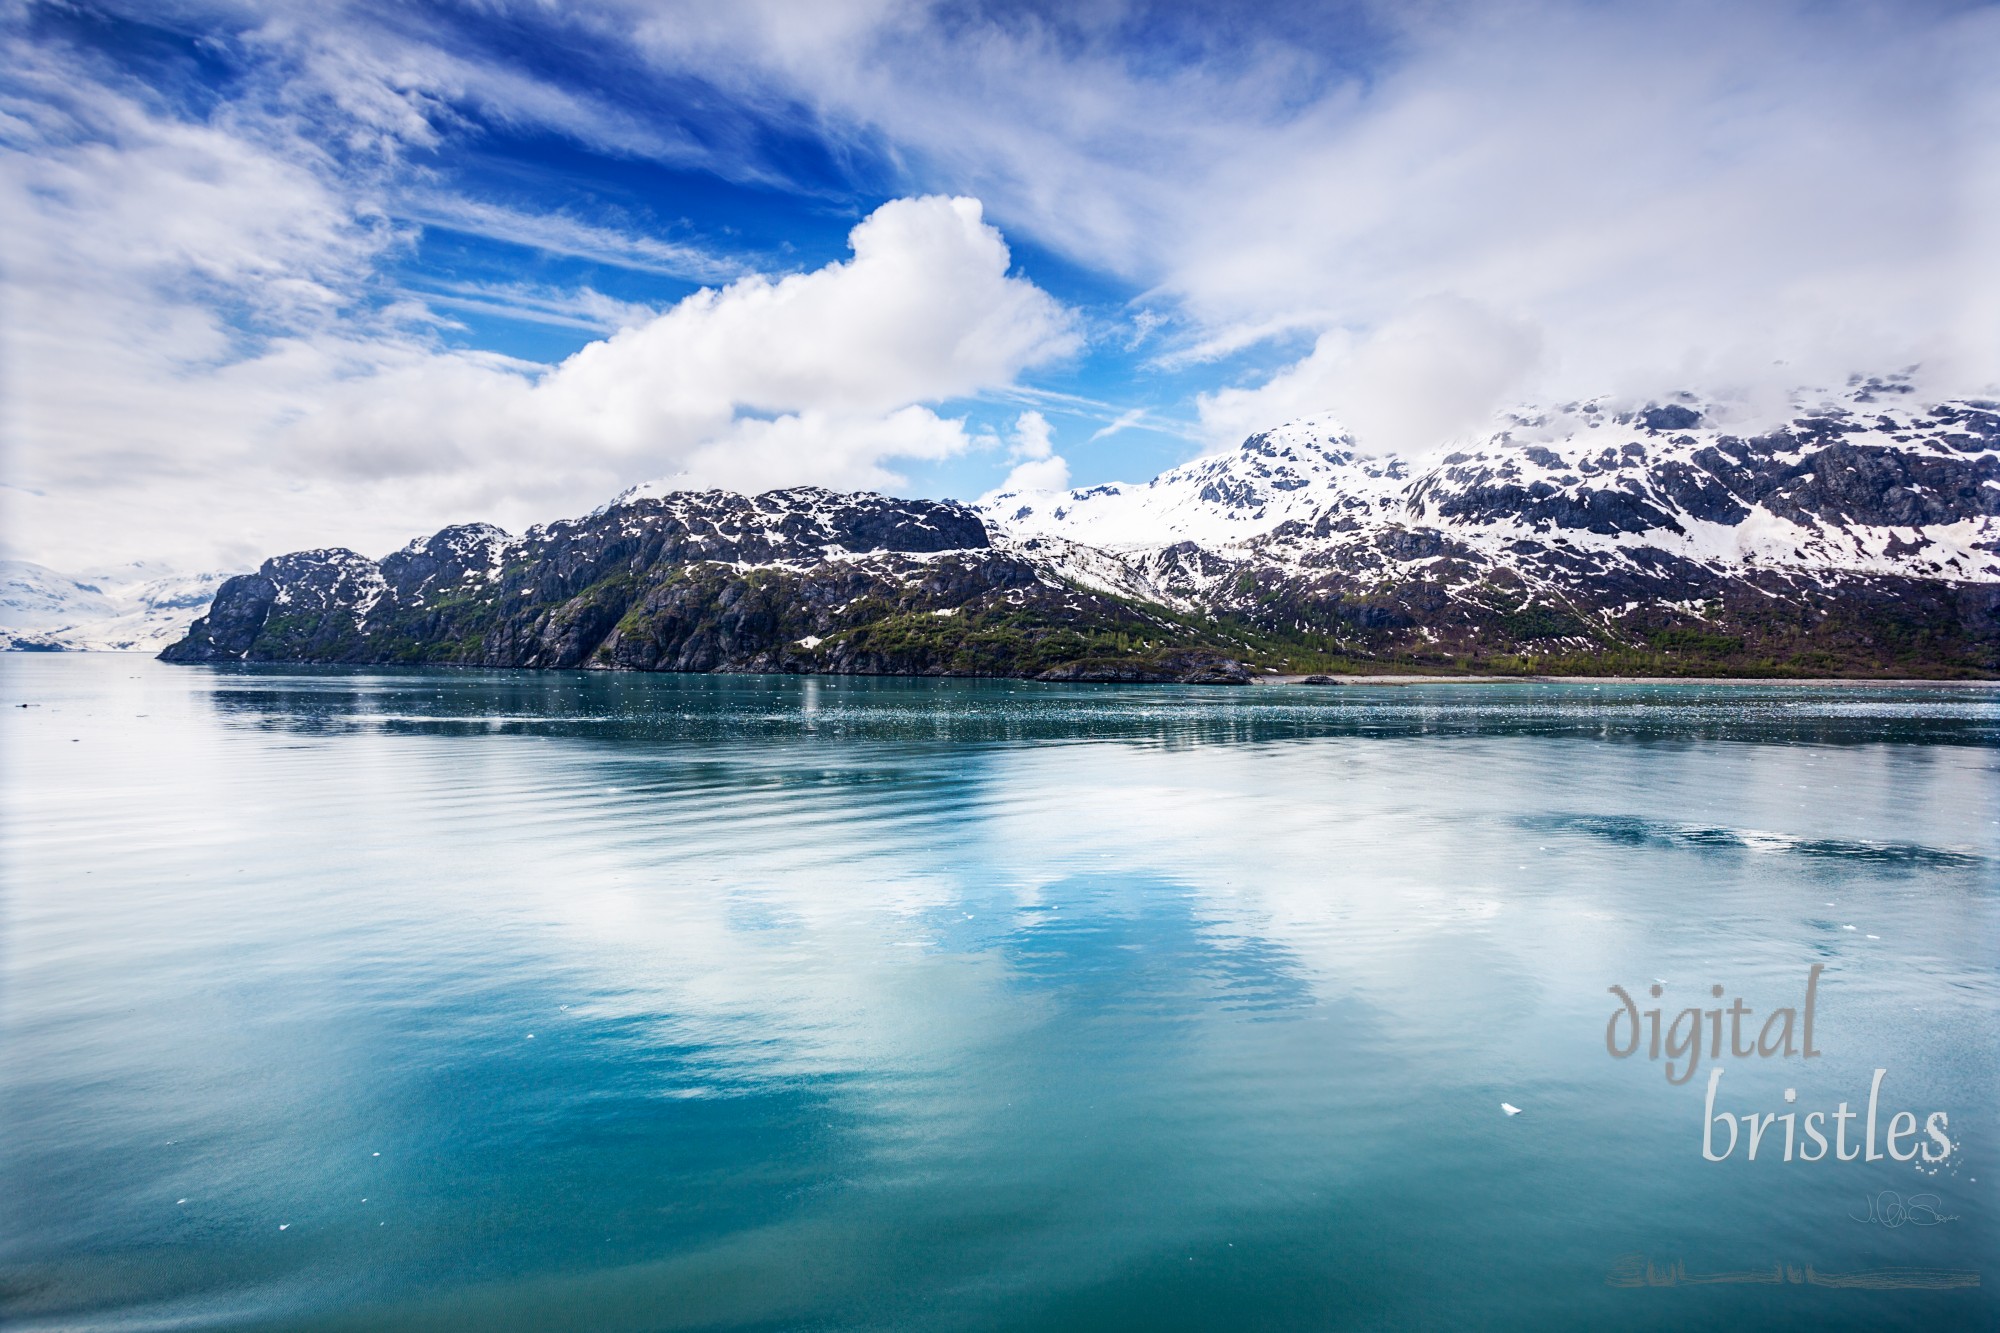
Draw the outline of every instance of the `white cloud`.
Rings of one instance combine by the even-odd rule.
[[[1199,397],[1200,420],[1214,442],[1231,443],[1284,420],[1334,413],[1366,450],[1405,453],[1423,451],[1477,431],[1504,405],[1538,361],[1540,338],[1535,326],[1511,320],[1459,297],[1420,301],[1364,339],[1340,330],[1321,335],[1311,354],[1254,388],[1230,388]]]
[[[1176,304],[1185,340],[1169,368],[1303,331],[1315,350],[1268,385],[1268,403],[1313,389],[1345,396],[1300,406],[1379,418],[1376,434],[1413,439],[1460,415],[1434,397],[1466,361],[1466,322],[1436,318],[1437,302],[1459,302],[1515,329],[1476,357],[1482,397],[1792,386],[1925,361],[1948,389],[1993,384],[1998,326],[1989,313],[2000,242],[1992,208],[2000,11],[1947,4],[1730,4],[1709,0],[1621,6],[1534,0],[1329,10],[1327,32],[1296,40],[1252,17],[1190,62],[1133,44],[1157,15],[1144,5],[1110,3],[1054,19],[893,5],[825,6],[811,25],[787,25],[793,7],[771,0],[695,21],[645,5],[636,38],[660,65],[767,88],[774,79],[855,136],[883,135],[928,177],[979,193],[1004,225],[1148,286],[1148,305]],[[1413,387],[1405,415],[1334,371],[1373,357]],[[1253,400],[1219,392],[1210,415]]]
[[[984,498],[989,500],[995,495],[1018,492],[1063,490],[1069,486],[1069,469],[1066,459],[1054,452],[1053,429],[1041,412],[1032,410],[1019,414],[1009,441],[1009,457],[1015,464],[1004,481]]]
[[[704,485],[883,484],[895,479],[885,460],[940,457],[965,447],[962,427],[910,408],[1006,385],[1023,369],[1066,353],[1076,345],[1067,311],[1032,283],[1008,274],[1009,252],[974,200],[931,197],[886,203],[852,231],[853,258],[776,280],[755,276],[689,296],[657,317],[592,343],[536,380],[471,358],[439,355],[416,359],[334,387],[324,405],[287,429],[281,438],[329,470],[359,477],[447,472],[486,460],[592,467],[597,475],[680,475]]]
[[[453,49],[448,16],[406,7],[385,17],[367,5],[338,0],[188,0],[177,7],[181,21],[228,31],[252,58],[247,75],[256,95],[318,126],[353,152],[372,152],[391,159],[437,146],[474,116],[494,124],[551,131],[614,154],[688,164],[714,165],[717,156],[698,136],[604,95],[591,83],[560,85],[479,49]],[[581,35],[593,26],[581,5],[573,20]],[[546,20],[550,8],[532,0],[525,8]]]
[[[10,551],[57,565],[225,549],[237,560],[316,541],[383,547],[444,520],[483,516],[514,525],[595,503],[631,480],[676,471],[706,484],[894,484],[895,459],[935,459],[968,447],[964,427],[932,409],[962,393],[1020,392],[1017,376],[1076,345],[1078,325],[1018,276],[990,219],[1143,290],[1118,333],[1177,374],[1287,336],[1311,347],[1288,367],[1196,396],[1210,443],[1304,413],[1335,412],[1383,448],[1443,438],[1521,396],[1765,389],[1925,361],[1949,390],[1991,383],[1999,366],[2000,10],[1927,3],[1677,0],[1639,7],[1547,0],[1249,10],[1189,55],[1143,44],[1165,11],[1117,0],[1043,13],[882,0],[848,3],[493,0],[474,11],[384,11],[348,4],[181,0],[172,21],[225,30],[245,81],[196,119],[18,34],[8,41],[0,129],[0,220],[8,238],[0,348]],[[482,123],[550,132],[599,152],[777,182],[784,173],[758,150],[757,118],[933,187],[986,200],[902,200],[856,230],[854,259],[809,274],[739,278],[738,260],[686,240],[455,197],[421,163]],[[738,280],[655,315],[587,292],[533,287],[381,292],[381,269],[425,220],[564,254],[713,281]],[[563,85],[452,31],[496,16],[527,31],[554,24],[575,49],[704,89],[702,133],[647,111],[635,88]],[[488,304],[619,332],[554,369],[443,348],[429,301]],[[1010,459],[1043,480],[1067,466],[1051,449]]]
[[[1012,493],[1030,491],[1061,491],[1069,487],[1069,470],[1066,460],[1059,455],[1046,459],[1025,461],[1014,466],[998,489],[998,493]]]
[[[1089,438],[1093,442],[1113,436],[1131,428],[1145,424],[1148,416],[1147,410],[1143,408],[1135,408],[1122,413],[1112,421],[1096,431]]]
[[[417,309],[440,306],[560,327],[611,333],[647,322],[661,313],[656,306],[619,300],[587,286],[570,290],[543,284],[513,283],[485,283],[446,281],[427,285],[413,284],[408,290],[414,319]]]
[[[440,346],[421,292],[387,306],[368,303],[378,260],[406,239],[307,143],[167,117],[98,86],[73,99],[47,86],[31,117],[9,122],[0,208],[12,245],[6,275],[6,536],[9,552],[62,568],[157,554],[196,564],[250,563],[268,553],[320,543],[384,550],[446,522],[489,518],[515,527],[588,509],[631,482],[677,473],[693,484],[750,488],[799,483],[894,486],[894,459],[939,459],[968,447],[963,426],[924,405],[1007,386],[1025,368],[1068,353],[1078,342],[1068,311],[1026,279],[1009,275],[1009,249],[971,198],[892,200],[853,229],[851,259],[778,279],[752,275],[655,313],[585,292],[538,289],[444,291],[443,302],[525,303],[546,318],[616,323],[620,330],[551,368]]]
[[[422,225],[467,233],[606,265],[707,282],[729,280],[743,275],[747,267],[738,260],[715,254],[700,246],[627,233],[557,213],[536,213],[428,190],[401,194],[392,205],[397,216]]]
[[[500,120],[560,129],[619,152],[674,156],[652,127],[595,99],[524,85],[525,76],[375,33],[336,5],[317,26],[276,8],[244,42],[258,54],[244,93],[194,119],[60,46],[9,34],[0,104],[0,222],[10,239],[0,320],[6,553],[71,568],[148,555],[192,565],[249,564],[272,552],[325,543],[385,550],[445,522],[487,518],[516,527],[585,510],[632,482],[667,473],[701,485],[899,485],[895,460],[934,460],[968,448],[964,426],[928,405],[1009,386],[1023,369],[1069,352],[1079,341],[1069,311],[1010,269],[1009,250],[972,198],[894,200],[854,228],[852,258],[812,272],[765,278],[697,246],[449,195],[405,159],[461,131],[455,106],[476,105]],[[534,283],[385,288],[381,269],[415,238],[408,215],[564,254],[695,277],[738,276],[662,311]],[[554,368],[443,346],[433,303],[617,330]]]
[[[1021,369],[1073,349],[1076,341],[1063,308],[1029,281],[1008,276],[1009,253],[997,230],[984,224],[978,200],[931,198],[886,203],[852,231],[853,259],[774,282],[759,276],[691,296],[659,319],[585,348],[557,370],[542,388],[567,413],[592,413],[603,419],[607,433],[637,445],[691,415],[704,418],[739,407],[776,413],[816,408],[849,413],[881,413],[915,401],[961,396],[1008,382]]]
[[[846,488],[893,488],[901,479],[884,464],[894,459],[935,460],[961,453],[971,444],[961,420],[940,418],[926,406],[911,405],[877,416],[843,416],[810,409],[772,419],[739,418],[718,436],[692,450],[676,478],[691,486],[713,486],[750,491],[814,481]]]
[[[1012,455],[1017,458],[1038,461],[1053,457],[1053,429],[1042,412],[1031,410],[1017,416],[1011,444]]]
[[[1425,383],[1449,380],[1468,352],[1460,320],[1412,338],[1424,297],[1438,294],[1504,313],[1526,335],[1511,355],[1491,337],[1481,367],[1515,371],[1486,381],[1503,396],[1836,382],[1849,372],[1964,359],[1957,329],[1963,282],[2000,261],[1991,243],[1972,244],[1956,221],[1973,182],[1949,102],[1954,84],[1938,50],[1949,33],[1922,13],[1839,8],[1816,18],[1764,6],[1723,10],[1700,4],[1573,11],[1527,8],[1424,37],[1420,56],[1370,96],[1361,115],[1316,115],[1274,137],[1287,171],[1269,154],[1248,152],[1212,182],[1223,208],[1192,220],[1166,264],[1189,305],[1222,326],[1307,302],[1325,310],[1327,323],[1368,343],[1396,339],[1402,372],[1418,376],[1399,420],[1381,420],[1381,397],[1345,384],[1320,407],[1376,417],[1382,427],[1409,437],[1434,424]]]

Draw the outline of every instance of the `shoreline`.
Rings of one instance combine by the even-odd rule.
[[[1268,673],[1253,668],[1250,678],[1235,687],[1302,685],[1314,674],[1325,678],[1313,689],[1358,686],[1553,684],[1679,685],[1720,687],[1865,688],[2000,688],[2000,677],[1776,677],[1363,673]],[[890,672],[872,673],[764,671],[656,672],[622,668],[489,666],[466,663],[386,663],[274,660],[258,662],[167,663],[174,666],[318,668],[357,670],[620,674],[642,675],[747,676],[767,675],[837,679],[940,679],[1001,680],[1043,684],[1136,685],[1200,684],[1205,688],[1229,688],[1220,683],[1141,679],[1121,681],[1081,680],[1042,680],[1032,676],[962,676],[945,673]],[[142,657],[150,661],[163,661],[155,651],[143,649],[66,649],[50,651],[0,650],[0,657],[45,658],[72,657]]]
[[[1590,684],[1824,688],[1840,686],[1878,688],[1948,688],[1971,687],[2000,688],[2000,678],[1757,677],[1736,677],[1569,675],[1514,675],[1330,674],[1313,688],[1331,688],[1354,685],[1473,684]],[[1253,676],[1251,684],[1261,686],[1295,685],[1307,683],[1307,674],[1274,674]]]

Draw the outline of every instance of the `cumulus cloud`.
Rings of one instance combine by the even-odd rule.
[[[673,431],[685,413],[706,419],[736,406],[775,413],[817,408],[852,414],[880,413],[919,399],[948,398],[1006,383],[1023,368],[1072,349],[1076,343],[1063,309],[1032,283],[1008,274],[1010,255],[997,230],[984,224],[979,200],[934,198],[892,200],[852,230],[853,259],[774,282],[759,275],[690,297],[657,320],[586,348],[570,359],[542,386],[564,412],[596,412],[607,418],[606,434],[634,443],[663,430]]]
[[[1534,325],[1505,317],[1463,298],[1438,297],[1418,302],[1364,338],[1339,329],[1319,336],[1311,353],[1256,387],[1226,389],[1199,396],[1200,421],[1214,440],[1230,443],[1280,421],[1334,414],[1365,450],[1408,453],[1447,444],[1486,425],[1535,367],[1540,353],[1540,332]]]
[[[1069,482],[1069,467],[1067,461],[1054,451],[1052,427],[1042,413],[1031,410],[1018,415],[1010,438],[1008,454],[1014,465],[1003,483],[987,496],[1024,491],[1050,491],[1067,489]]]
[[[1071,351],[1077,342],[1067,311],[1029,280],[1009,275],[1009,251],[974,199],[928,197],[887,202],[852,230],[853,258],[775,280],[759,275],[697,292],[654,318],[592,343],[537,379],[466,357],[434,356],[337,386],[324,407],[287,429],[282,438],[325,465],[361,476],[446,471],[493,457],[587,461],[612,474],[673,475],[692,485],[878,484],[893,480],[887,459],[944,457],[966,447],[964,429],[918,406],[1006,385],[1024,369]]]
[[[300,139],[172,116],[17,47],[23,80],[41,80],[7,129],[0,207],[10,237],[5,334],[8,551],[63,566],[162,553],[195,563],[246,563],[274,550],[325,542],[384,549],[442,522],[485,517],[518,526],[587,508],[634,481],[672,474],[695,486],[895,485],[894,461],[940,459],[969,447],[963,423],[937,415],[932,404],[1007,386],[1026,368],[1066,354],[1078,343],[1070,312],[1028,280],[1011,274],[1008,248],[975,199],[924,197],[890,201],[853,228],[851,257],[807,273],[744,276],[655,312],[585,291],[464,289],[370,301],[375,272],[410,236],[372,205],[364,183]],[[439,344],[431,301],[443,306],[527,305],[544,318],[616,327],[554,368]],[[676,262],[689,256],[670,247],[638,247],[637,259]]]

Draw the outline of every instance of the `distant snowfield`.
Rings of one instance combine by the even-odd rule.
[[[74,577],[28,561],[0,561],[0,650],[117,651],[155,653],[185,634],[188,625],[205,611],[226,573],[179,574],[146,561]]]

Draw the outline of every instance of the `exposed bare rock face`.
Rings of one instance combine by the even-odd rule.
[[[941,675],[1041,675],[1067,679],[1145,679],[1248,679],[1245,669],[1160,610],[1063,579],[1031,551],[993,545],[980,514],[963,505],[806,488],[747,496],[717,491],[622,499],[592,515],[513,536],[483,524],[450,528],[375,562],[343,549],[280,556],[221,587],[209,612],[162,656],[171,661],[300,661],[682,671],[763,671]]]
[[[999,497],[980,507],[803,488],[752,495],[637,488],[594,514],[513,536],[483,524],[450,528],[375,562],[345,550],[292,553],[227,583],[167,660],[447,663],[512,667],[1030,676],[1054,680],[1242,683],[1258,672],[1401,669],[1725,674],[1986,675],[2000,673],[2000,405],[1978,399],[1920,404],[1905,380],[1860,381],[1758,434],[1731,433],[1692,399],[1615,412],[1597,402],[1517,414],[1477,444],[1421,460],[1365,456],[1330,422],[1293,422],[1143,483]]]

